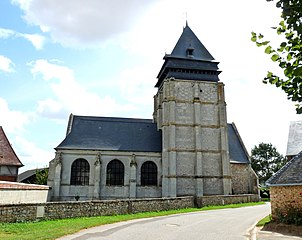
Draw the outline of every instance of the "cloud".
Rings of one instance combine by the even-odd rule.
[[[33,114],[31,113],[14,110],[9,109],[9,107],[5,99],[4,99],[0,97],[0,125],[3,126],[4,130],[8,132],[13,133],[19,132],[24,130],[24,126],[32,120],[33,116]]]
[[[51,161],[54,157],[54,153],[50,151],[44,151],[46,150],[40,148],[33,142],[29,141],[26,139],[20,136],[16,136],[13,142],[14,144],[13,146],[21,162],[23,163],[24,167],[21,168],[20,171],[21,172],[31,169],[39,168],[48,166],[50,159]]]
[[[0,71],[3,71],[9,73],[14,71],[13,67],[14,65],[11,59],[8,58],[2,55],[0,55]]]
[[[152,67],[150,70],[150,67],[145,65],[138,65],[138,66],[131,68],[125,70],[120,73],[118,81],[118,85],[123,98],[132,103],[137,105],[148,106],[151,110],[153,107],[153,103],[152,98],[156,93],[156,89],[153,87],[156,83],[156,79],[152,76],[154,76],[154,72],[152,72]]]
[[[38,34],[18,34],[18,35],[23,37],[32,43],[33,46],[38,50],[44,49],[43,48],[45,41],[45,37]]]
[[[15,31],[8,29],[0,28],[0,38],[2,38],[6,39],[14,36],[15,35]]]
[[[66,113],[69,111],[65,109],[64,108],[61,103],[53,99],[44,99],[46,100],[42,100],[38,101],[37,113],[41,116],[46,118],[55,119],[65,119],[66,115]]]
[[[46,0],[42,1],[38,0],[12,0],[16,4],[24,11],[24,17],[28,23],[39,26],[42,31],[50,33],[54,41],[55,41],[67,46],[74,45],[81,45],[98,44],[116,36],[123,32],[126,32],[137,19],[144,14],[149,5],[160,0],[130,0],[126,1],[114,0],[64,0]]]
[[[25,166],[20,169],[21,173],[22,172],[28,169],[39,167],[43,167],[47,165],[49,161],[53,158],[53,152],[43,150],[36,146],[36,144],[25,139],[22,135],[26,134],[25,127],[28,124],[34,119],[35,114],[30,112],[24,112],[10,109],[5,99],[0,97],[0,126],[2,126],[6,134],[16,153],[21,161]]]
[[[33,34],[21,33],[10,29],[0,28],[0,38],[6,39],[9,38],[21,38],[25,39],[31,43],[37,50],[42,50],[46,40],[47,39],[43,36],[38,34]]]
[[[37,110],[40,115],[55,119],[66,119],[66,116],[71,112],[75,114],[88,115],[96,115],[111,116],[130,111],[136,109],[130,104],[120,104],[114,99],[108,95],[106,95],[101,98],[97,94],[90,92],[78,84],[74,78],[74,74],[73,70],[65,66],[63,66],[49,62],[43,59],[40,59],[31,63],[31,71],[33,75],[37,77],[40,73],[44,80],[49,82],[51,88],[57,99],[47,99],[39,101]]]

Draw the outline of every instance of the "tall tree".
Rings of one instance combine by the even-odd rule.
[[[263,81],[265,83],[270,83],[282,89],[287,95],[287,97],[296,103],[296,110],[298,114],[302,114],[302,0],[265,0],[269,2],[276,2],[276,7],[282,9],[282,14],[281,16],[282,20],[275,29],[277,35],[281,35],[283,39],[280,44],[279,47],[275,48],[270,45],[270,41],[264,39],[264,35],[253,32],[251,40],[256,43],[258,47],[265,46],[265,53],[270,55],[272,61],[278,63],[284,74],[284,77],[279,76],[270,71],[269,71]]]
[[[259,183],[264,184],[266,180],[267,180],[276,172],[286,163],[286,158],[281,155],[271,143],[260,143],[259,145],[254,147],[251,151],[251,163],[252,167],[258,176],[259,178]]]

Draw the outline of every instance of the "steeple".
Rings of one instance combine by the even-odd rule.
[[[218,70],[218,62],[215,62],[213,57],[197,37],[188,25],[187,21],[182,33],[171,54],[167,54],[163,57],[165,61],[157,77],[158,81],[155,87],[159,87],[164,79],[172,77],[180,79],[193,80],[218,82],[219,80],[218,75],[222,72]]]

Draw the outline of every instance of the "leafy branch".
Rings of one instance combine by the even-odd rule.
[[[265,40],[263,35],[258,33],[252,32],[251,41],[255,42],[256,46],[265,48],[264,52],[270,56],[272,61],[278,63],[279,67],[283,70],[284,77],[279,76],[270,71],[268,71],[266,76],[263,81],[263,83],[270,83],[281,89],[286,93],[288,98],[296,103],[296,110],[298,114],[302,113],[302,0],[278,0],[275,7],[282,9],[282,20],[275,29],[277,34],[283,36],[284,41],[279,44],[279,47],[275,48],[270,45],[270,41]],[[269,1],[276,1],[274,0],[266,0]]]

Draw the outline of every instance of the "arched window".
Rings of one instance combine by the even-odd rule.
[[[89,175],[90,167],[88,161],[84,159],[77,159],[72,163],[71,170],[71,177],[70,184],[73,185],[89,185]]]
[[[106,185],[124,185],[124,166],[122,162],[116,159],[111,161],[110,161],[108,165],[107,166]]]
[[[157,185],[157,167],[155,163],[150,161],[148,161],[144,163],[143,164],[141,167],[141,185],[144,186],[148,186]]]

